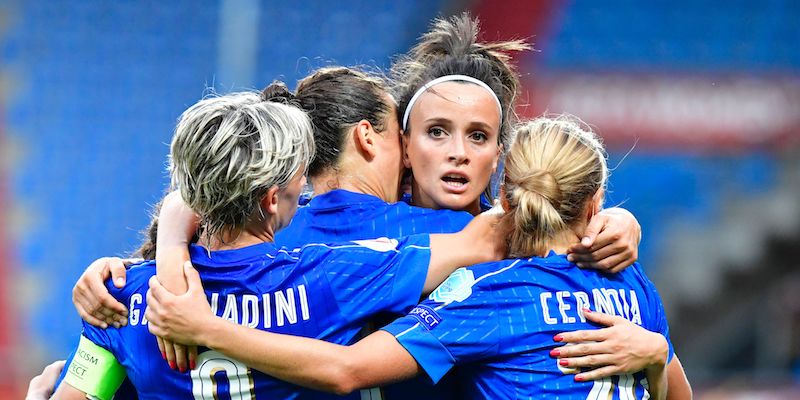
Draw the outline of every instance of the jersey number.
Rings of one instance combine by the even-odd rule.
[[[191,371],[194,398],[198,400],[212,400],[219,399],[223,386],[221,380],[227,380],[230,400],[251,400],[255,398],[253,391],[254,387],[252,375],[250,369],[240,362],[228,358],[216,351],[210,350],[197,355],[197,368]]]
[[[620,400],[636,400],[635,389],[635,377],[631,374],[622,374],[617,376],[619,377],[618,385],[614,385],[611,377],[604,378],[595,380],[591,390],[586,399],[589,400],[612,399],[615,389],[618,389]],[[646,385],[642,400],[646,400],[650,398]],[[645,384],[646,380],[642,383]]]

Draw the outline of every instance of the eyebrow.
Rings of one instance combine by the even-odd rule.
[[[499,131],[499,129],[495,129],[489,124],[482,121],[470,121],[468,125],[470,129],[476,129],[493,132]],[[429,118],[423,121],[424,124],[429,125],[433,124],[450,126],[454,123],[451,119],[439,117],[432,117],[434,118]]]

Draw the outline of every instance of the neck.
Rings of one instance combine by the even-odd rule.
[[[274,242],[274,232],[271,224],[265,224],[260,220],[260,227],[247,225],[243,230],[225,232],[213,237],[209,237],[206,235],[201,236],[197,243],[211,251],[228,250],[243,248],[253,245],[268,242]]]
[[[336,189],[342,189],[357,193],[369,194],[388,202],[395,202],[398,200],[397,191],[397,185],[394,185],[394,190],[390,190],[391,182],[377,178],[376,174],[361,172],[356,172],[349,168],[341,168],[336,170],[330,169],[310,178],[315,196],[320,195]],[[364,171],[372,171],[365,167]]]
[[[545,244],[541,254],[525,254],[526,252],[514,245],[510,246],[509,251],[512,257],[516,258],[539,257],[545,257],[551,250],[557,254],[567,254],[569,248],[573,245],[580,243],[586,225],[584,223],[581,227],[569,229],[556,234],[549,240]]]
[[[566,254],[571,246],[580,242],[582,237],[575,232],[580,232],[573,230],[567,230],[558,235],[548,244],[549,250],[551,250],[557,254]],[[543,256],[547,256],[544,253]]]

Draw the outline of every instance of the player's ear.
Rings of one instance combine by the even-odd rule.
[[[410,134],[406,134],[405,132],[401,132],[402,158],[403,164],[405,168],[409,169],[411,168],[410,161],[408,155],[408,151],[407,151],[410,138]]]
[[[376,151],[376,139],[377,133],[371,123],[367,120],[360,120],[353,129],[354,141],[357,148],[364,156],[368,161],[375,157]]]
[[[505,183],[500,186],[500,190],[499,197],[501,205],[504,211],[507,213],[510,211],[510,204],[506,195]]]
[[[595,214],[599,213],[603,208],[604,198],[604,189],[600,188],[595,194],[592,199],[593,201],[594,210]]]
[[[273,185],[265,194],[260,203],[261,208],[264,215],[273,216],[277,214],[278,210],[278,195],[279,189],[277,185]]]

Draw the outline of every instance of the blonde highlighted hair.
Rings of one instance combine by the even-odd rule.
[[[543,256],[549,250],[552,239],[571,228],[584,214],[587,204],[597,192],[605,187],[608,174],[604,147],[596,135],[576,117],[565,115],[554,117],[544,117],[521,123],[515,128],[516,139],[507,153],[505,164],[505,195],[513,215],[515,227],[510,240],[510,252],[514,257]]]
[[[268,98],[272,90],[265,90],[265,96],[255,92],[236,93],[204,99],[187,109],[179,119],[171,145],[170,168],[173,189],[178,189],[187,205],[199,215],[204,234],[213,237],[226,233],[237,233],[253,218],[261,218],[260,201],[272,185],[283,189],[298,172],[303,174],[315,151],[311,121],[300,108],[274,101],[285,102],[283,97]]]

